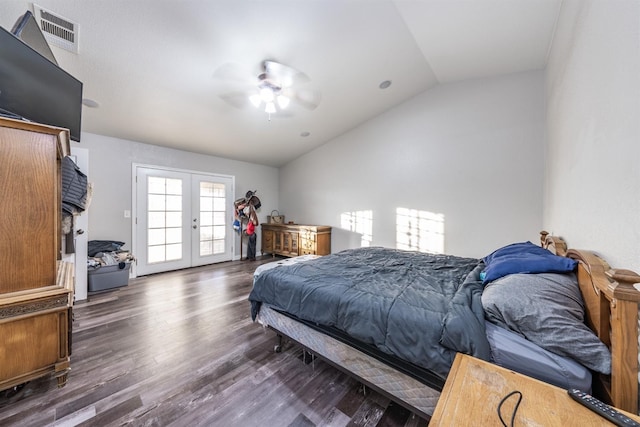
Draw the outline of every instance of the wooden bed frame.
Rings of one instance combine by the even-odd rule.
[[[638,414],[638,303],[640,299],[640,292],[633,287],[633,283],[640,283],[640,276],[633,271],[611,269],[607,263],[591,251],[569,249],[563,240],[542,230],[541,235],[541,245],[557,255],[566,256],[579,261],[577,275],[585,304],[586,314],[585,322],[610,349],[612,354],[612,375],[593,374],[593,394],[605,402],[634,414]],[[432,414],[440,394],[437,390],[432,389],[413,378],[396,370],[348,345],[325,335],[273,310],[263,306],[257,319],[261,324],[274,330],[280,339],[284,336],[298,343],[306,350],[410,410],[428,419]]]
[[[607,263],[593,252],[584,250],[567,249],[566,243],[558,237],[550,236],[547,232],[541,231],[541,244],[558,255],[569,257],[579,261],[577,275],[581,291],[585,304],[586,317],[585,322],[610,349],[612,356],[612,372],[611,376],[594,375],[593,393],[602,400],[631,413],[638,414],[638,359],[639,355],[638,336],[638,303],[640,299],[640,292],[632,286],[636,283],[640,283],[640,276],[631,270],[611,269]]]

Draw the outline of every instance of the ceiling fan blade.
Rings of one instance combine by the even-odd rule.
[[[244,109],[251,105],[249,99],[249,95],[247,92],[243,92],[235,91],[236,92],[231,92],[220,94],[219,96],[223,101],[232,106],[239,109]]]
[[[310,89],[303,88],[297,90],[293,92],[292,98],[294,102],[309,110],[313,110],[317,108],[321,100],[321,96],[320,92]]]
[[[269,77],[278,80],[282,87],[289,87],[295,84],[300,84],[309,83],[311,80],[306,74],[292,67],[270,60],[265,60],[263,63],[265,74]]]
[[[227,62],[216,69],[213,73],[213,79],[229,82],[243,83],[249,85],[254,85],[256,82],[256,76],[252,74],[246,69],[239,64],[232,62]]]

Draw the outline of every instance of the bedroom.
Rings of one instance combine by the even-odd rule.
[[[130,162],[136,162],[236,174],[236,188],[238,195],[258,181],[263,202],[262,218],[275,208],[296,221],[338,226],[341,213],[374,209],[374,244],[394,245],[395,206],[445,214],[447,252],[479,256],[501,244],[514,240],[535,239],[537,230],[544,228],[564,236],[572,247],[595,248],[613,265],[640,270],[638,202],[638,116],[639,112],[638,4],[634,1],[564,2],[547,65],[543,70],[443,84],[409,100],[329,142],[325,146],[279,169],[200,155],[89,133],[80,145],[91,151],[90,171],[96,186],[109,194],[95,197],[90,216],[91,238],[112,238],[131,242],[131,224],[120,212],[131,208]],[[27,5],[24,1],[9,11],[3,1],[1,26],[8,28]],[[432,163],[411,154],[434,148],[425,145],[425,140],[441,142]],[[346,231],[334,240],[336,250],[352,245],[355,237]],[[130,159],[120,168],[118,161],[122,157]],[[433,189],[434,175],[442,190]],[[509,215],[495,217],[508,208]],[[519,172],[515,183],[510,173]],[[426,113],[436,122],[425,121]],[[326,164],[333,165],[328,174]]]

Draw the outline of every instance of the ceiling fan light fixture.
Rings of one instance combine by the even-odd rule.
[[[271,87],[264,87],[260,89],[260,99],[266,103],[272,103],[274,99],[274,93]]]
[[[263,73],[257,74],[257,78],[252,85],[242,92],[238,91],[220,94],[220,98],[229,104],[237,108],[242,108],[247,105],[247,100],[257,109],[269,114],[269,121],[272,115],[282,113],[293,104],[298,104],[302,107],[311,110],[315,109],[320,99],[317,92],[304,87],[298,88],[294,85],[309,83],[310,79],[303,73],[295,69],[271,60],[264,60],[262,64]],[[215,74],[221,74],[217,70]],[[284,117],[288,116],[285,112]]]
[[[267,102],[265,108],[265,112],[269,114],[273,114],[276,113],[276,108],[274,102]]]
[[[278,105],[281,109],[285,109],[289,106],[290,102],[290,100],[287,96],[283,95],[278,95],[277,97],[277,101]]]

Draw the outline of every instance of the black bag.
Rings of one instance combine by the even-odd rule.
[[[88,242],[88,257],[94,257],[97,253],[104,252],[112,252],[120,250],[126,243],[118,241],[100,240],[92,240]]]

